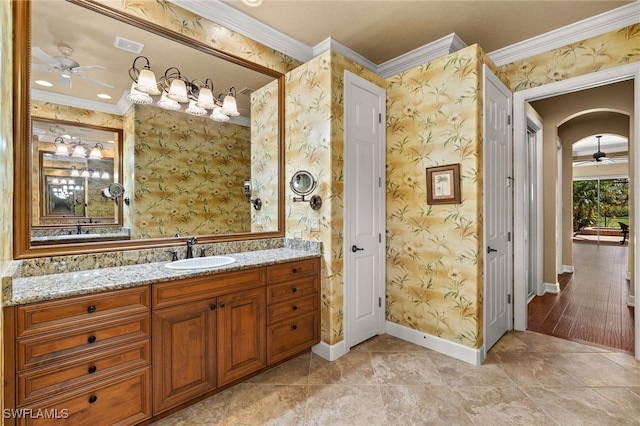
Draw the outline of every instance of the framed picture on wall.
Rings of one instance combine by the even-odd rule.
[[[427,204],[454,204],[461,203],[460,184],[460,164],[453,164],[441,166],[426,168],[427,198]]]

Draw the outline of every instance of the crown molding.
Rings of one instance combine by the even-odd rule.
[[[501,66],[513,62],[524,59],[561,47],[593,37],[640,22],[640,0],[604,13],[591,17],[570,25],[557,29],[489,53],[488,55],[497,66]]]
[[[62,94],[58,94],[34,88],[30,88],[30,93],[31,99],[46,102],[58,104],[95,111],[118,115],[123,115],[123,111],[116,105],[76,97]]]
[[[329,50],[331,50],[370,70],[377,73],[377,65],[345,45],[330,37],[313,47],[313,58]]]
[[[314,57],[312,47],[305,44],[279,31],[219,0],[204,1],[200,0],[168,0],[174,4],[220,25],[276,50],[302,62],[307,62]]]
[[[415,49],[402,55],[378,65],[377,72],[382,77],[387,78],[405,71],[416,67],[459,50],[467,46],[455,33],[449,35],[428,44]]]

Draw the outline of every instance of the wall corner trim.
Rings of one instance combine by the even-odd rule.
[[[562,265],[562,273],[574,273],[575,271],[573,265]]]
[[[343,340],[333,345],[330,345],[324,342],[320,342],[320,343],[312,347],[312,352],[326,360],[330,361],[334,361],[343,356],[350,351],[348,349],[346,346],[346,342],[343,338]]]
[[[442,338],[428,334],[394,323],[387,321],[386,326],[387,334],[432,350],[473,365],[480,365],[484,358],[482,348],[474,349]]]
[[[558,282],[554,283],[543,283],[544,294],[549,293],[555,294],[559,294],[560,292],[560,286]]]

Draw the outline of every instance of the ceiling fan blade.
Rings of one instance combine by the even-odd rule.
[[[40,48],[38,47],[33,47],[32,50],[32,55],[36,57],[42,61],[50,65],[50,66],[54,66],[58,65],[58,60],[54,57],[50,55]]]
[[[114,88],[114,86],[110,84],[91,78],[81,74],[78,74],[78,77],[82,78],[86,80],[90,81],[108,88]]]
[[[91,66],[81,66],[72,68],[71,71],[74,73],[78,73],[87,71],[102,70],[106,69],[105,67],[97,65],[93,65]]]
[[[56,84],[63,87],[70,88],[72,87],[71,79],[62,77],[63,76],[58,76],[58,77],[56,80]]]
[[[45,71],[46,72],[50,72],[54,69],[52,67],[40,64],[32,63],[31,67],[32,67],[33,70]]]

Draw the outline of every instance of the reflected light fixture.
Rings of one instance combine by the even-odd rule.
[[[221,107],[217,106],[213,109],[213,111],[210,117],[213,120],[219,122],[224,122],[229,121],[230,117],[221,112]]]
[[[74,177],[78,177],[80,176],[79,172],[75,166],[71,166],[71,176]]]
[[[207,111],[205,108],[198,106],[196,101],[194,100],[190,100],[189,103],[189,107],[184,111],[187,113],[191,115],[198,116],[203,116],[207,115]]]
[[[167,92],[162,92],[161,98],[157,103],[157,105],[161,108],[168,110],[173,111],[179,110],[181,108],[180,104],[176,101],[172,99],[169,98]]]
[[[130,92],[127,96],[128,101],[134,104],[142,105],[146,105],[150,104],[154,101],[149,94],[139,91],[135,87],[135,81],[132,85]]]
[[[96,170],[90,171],[90,177],[96,179],[97,179],[101,178],[101,174],[99,169],[94,169]]]
[[[54,141],[55,151],[55,155],[57,155],[68,156],[69,154],[68,146],[67,145],[62,137],[56,137]]]
[[[82,168],[81,171],[80,176],[84,178],[86,178],[90,177],[90,174],[88,169],[86,168]]]
[[[104,148],[102,144],[101,143],[97,143],[92,149],[89,155],[89,158],[94,159],[101,159],[103,158],[102,149]]]
[[[101,179],[105,179],[105,180],[110,178],[110,176],[109,172],[105,170],[101,175]]]
[[[72,144],[72,151],[71,155],[72,157],[81,158],[86,158],[87,156],[86,147],[81,141],[76,144]]]

